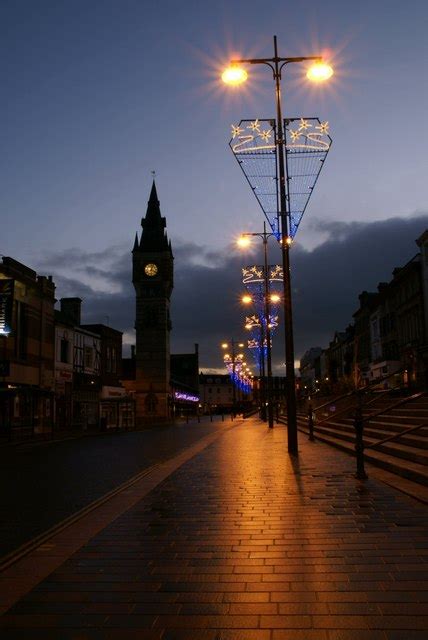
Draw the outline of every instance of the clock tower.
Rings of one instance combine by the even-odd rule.
[[[160,207],[154,180],[145,217],[141,220],[142,232],[140,241],[136,235],[133,251],[133,283],[136,293],[136,369],[135,388],[137,424],[157,420],[167,420],[170,416],[170,332],[171,328],[170,313],[170,298],[173,287],[173,258],[171,244],[168,240],[166,230],[166,218],[161,216]]]

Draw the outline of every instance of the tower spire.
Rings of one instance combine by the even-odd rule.
[[[143,230],[140,245],[140,249],[144,251],[156,251],[168,249],[168,240],[165,229],[166,227],[166,218],[161,216],[160,205],[156,188],[155,180],[153,180],[145,218],[142,218],[141,223]]]
[[[136,232],[135,236],[135,240],[134,242],[133,251],[139,250],[138,249],[139,244],[138,239],[138,235]]]

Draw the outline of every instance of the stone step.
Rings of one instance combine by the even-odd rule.
[[[426,464],[420,464],[420,463],[402,459],[379,450],[371,450],[369,449],[365,451],[365,460],[369,461],[373,464],[412,481],[428,487],[428,468]],[[354,456],[355,454],[354,447],[354,443],[344,440],[339,439],[333,435],[315,432],[315,438]],[[307,424],[299,426],[299,430],[308,435]]]
[[[407,436],[403,436],[400,440],[387,442],[376,448],[376,451],[380,451],[390,455],[410,462],[428,466],[428,440],[427,435],[417,436],[411,437],[412,433]],[[348,443],[354,444],[355,440],[355,431],[348,428],[343,428],[339,425],[334,427],[330,424],[315,425],[314,435],[319,434]],[[385,438],[396,434],[380,433],[374,432],[367,429],[364,432],[364,440],[366,445],[373,444]],[[307,420],[300,419],[298,422],[300,427],[307,430]]]
[[[378,428],[394,432],[400,432],[417,425],[426,420],[417,419],[407,422],[399,420],[396,416],[387,419],[384,415],[381,415],[364,422],[374,428],[380,427]],[[331,423],[347,425],[353,425],[354,421],[354,416],[341,418],[336,421],[329,420],[328,422]]]
[[[405,435],[401,436],[398,442],[417,449],[428,450],[428,428],[422,428],[421,430]],[[401,431],[399,431],[384,429],[378,429],[371,425],[364,427],[364,437],[370,440],[370,442],[375,442],[395,435]],[[353,423],[351,425],[340,423],[333,423],[329,422],[322,425],[315,425],[315,430],[321,429],[324,427],[334,426],[333,432],[339,432],[343,434],[350,435],[353,439],[355,436],[355,431]]]

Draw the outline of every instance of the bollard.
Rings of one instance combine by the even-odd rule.
[[[222,412],[221,417],[222,422],[224,422],[224,412]]]
[[[355,446],[357,466],[356,479],[364,480],[368,478],[364,468],[364,453],[363,430],[362,396],[357,391],[357,405],[355,411],[355,415],[354,424],[356,440],[355,441]]]
[[[213,415],[211,411],[210,413],[210,422],[214,421],[213,420]]]
[[[189,415],[186,411],[186,424],[188,424],[189,420]]]
[[[198,411],[197,416],[198,423],[200,423],[200,414]]]
[[[308,417],[309,435],[309,439],[310,441],[314,441],[314,422],[313,415],[312,404],[313,403],[309,402],[308,409]]]

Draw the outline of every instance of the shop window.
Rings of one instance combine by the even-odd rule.
[[[68,363],[69,361],[69,340],[62,338],[60,342],[60,362],[63,363]]]
[[[16,334],[15,337],[15,356],[20,359],[26,359],[27,355],[27,339],[28,335],[27,312],[26,305],[19,301],[15,301]]]
[[[93,350],[91,347],[85,346],[84,349],[84,364],[85,368],[87,368],[91,369],[93,366]]]

